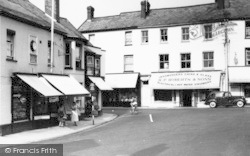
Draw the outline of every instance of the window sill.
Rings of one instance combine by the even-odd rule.
[[[159,72],[162,72],[169,71],[169,68],[165,69],[159,69]]]
[[[16,62],[18,61],[10,58],[6,58],[6,61],[13,62],[17,63]]]
[[[148,45],[148,43],[141,43],[141,45]]]
[[[181,68],[180,71],[191,71],[193,69],[189,68]]]
[[[73,70],[73,68],[71,67],[66,67],[63,69],[68,70]]]
[[[160,44],[168,44],[168,41],[160,41]]]
[[[214,67],[203,67],[202,70],[215,70]]]
[[[125,44],[125,46],[132,46],[132,44]]]
[[[49,65],[48,63],[48,67],[51,67],[50,63]],[[55,67],[54,64],[53,67]]]
[[[37,66],[37,63],[28,63],[31,65]]]
[[[124,73],[133,73],[135,71],[132,70],[130,71],[124,71]]]
[[[212,41],[213,39],[214,38],[210,38],[202,40],[205,42]]]
[[[84,71],[84,69],[78,68],[75,69],[78,71]]]
[[[189,40],[182,40],[181,43],[189,43],[191,41]]]

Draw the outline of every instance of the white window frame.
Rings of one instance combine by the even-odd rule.
[[[82,69],[82,45],[77,43],[76,45],[76,49],[80,48],[79,49],[79,57],[75,57],[75,68],[78,69]],[[80,67],[77,67],[77,63],[80,63]],[[75,54],[76,54],[76,53],[75,52]]]
[[[250,39],[250,21],[245,21],[245,37],[246,39]]]
[[[87,66],[86,69],[87,67],[87,75],[94,75],[95,73],[95,67],[94,56],[92,56],[88,55],[86,58],[87,63],[86,61]],[[88,70],[88,68],[91,68],[93,70]],[[92,73],[88,73],[89,72],[94,72]]]
[[[214,68],[214,52],[212,51],[207,51],[203,52],[203,68]],[[208,66],[205,66],[205,62],[208,62]],[[209,55],[206,57],[208,57],[206,60],[205,55],[205,54]],[[212,66],[209,66],[211,62],[212,62]],[[210,55],[210,54],[212,54],[212,59]]]
[[[36,65],[38,62],[38,46],[37,48],[38,44],[38,40],[36,36],[32,35],[30,35],[29,38],[29,43],[28,41],[29,47],[28,45],[29,49],[30,60],[30,64],[32,64]],[[32,62],[32,56],[36,57],[35,58],[35,62]]]
[[[162,70],[168,70],[169,68],[169,54],[160,54],[159,57],[159,69]],[[163,64],[163,68],[161,68],[161,64]],[[166,60],[165,61],[166,55],[168,59]],[[163,60],[161,60],[161,57],[163,57]],[[166,68],[165,66],[166,64]]]
[[[183,70],[187,69],[191,69],[191,53],[181,53],[181,69],[185,69]],[[190,57],[189,61],[188,59],[182,60],[182,55],[189,55],[189,59]],[[187,63],[189,62],[190,63],[190,67],[187,67]],[[182,63],[185,63],[185,67],[182,67]],[[184,56],[185,58],[188,56]]]
[[[204,36],[205,40],[212,40],[213,37],[212,30],[213,29],[212,24],[206,24],[208,25],[204,25],[204,33],[205,31]],[[211,28],[211,30],[205,29],[207,28]]]
[[[246,61],[245,65],[248,66],[250,66],[250,48],[245,48],[245,55]]]
[[[189,41],[190,38],[189,33],[189,27],[182,27],[181,32],[182,30],[182,41]],[[186,30],[187,30],[187,31],[186,32]]]
[[[100,60],[101,62],[100,58],[95,58],[95,70],[95,75],[99,75],[98,76],[101,74],[100,71],[101,73],[100,69],[101,65],[99,64],[101,63]],[[97,70],[99,73],[96,72]]]
[[[134,60],[133,55],[124,55],[124,72],[133,72]],[[130,61],[129,60],[129,63],[127,59],[131,59],[133,61]],[[130,68],[127,67],[130,66]]]
[[[6,43],[7,49],[6,47],[7,53],[6,55],[7,59],[14,60],[15,56],[15,31],[7,29],[6,36]]]
[[[168,29],[166,28],[162,29],[160,29],[160,41],[161,43],[165,43],[168,42]]]
[[[144,44],[148,44],[149,42],[149,35],[148,30],[142,30],[141,33],[141,43]]]
[[[132,31],[126,31],[125,34],[125,45],[132,45]]]

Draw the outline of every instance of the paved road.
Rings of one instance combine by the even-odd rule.
[[[119,110],[115,109],[113,113],[117,113],[121,116],[110,123],[94,129],[56,139],[40,142],[41,143],[64,143],[64,155],[69,156],[122,156],[250,156],[250,108],[228,108],[202,109],[190,108],[188,109],[176,109],[154,110],[141,110],[137,115],[125,114],[130,111],[123,109]],[[112,109],[107,110],[107,112],[112,112]],[[148,115],[151,114],[152,118]]]

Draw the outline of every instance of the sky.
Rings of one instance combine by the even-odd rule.
[[[118,15],[122,12],[139,11],[141,8],[140,2],[143,0],[60,0],[60,16],[66,18],[77,28],[87,19],[87,7],[90,6],[94,7],[95,10],[94,15],[96,17],[110,16],[114,15]],[[148,0],[151,6],[150,9],[165,8],[194,5],[209,3],[212,3],[216,0]],[[44,11],[44,8],[45,0],[28,0]]]

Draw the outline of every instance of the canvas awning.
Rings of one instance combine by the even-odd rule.
[[[102,78],[98,77],[90,77],[89,75],[89,79],[101,90],[113,90]]]
[[[86,95],[90,94],[77,80],[72,77],[63,75],[50,75],[42,74],[43,77],[48,81],[56,88],[60,91],[65,95]]]
[[[123,74],[109,74],[105,75],[105,81],[113,88],[136,88],[136,85],[138,81],[138,78],[139,74],[137,73],[125,73]]]
[[[232,83],[250,83],[250,67],[229,67],[229,82]]]
[[[150,84],[153,89],[161,89],[176,90],[195,89],[215,89],[220,88],[220,81],[221,71],[208,71],[206,72],[178,72],[158,73],[153,73],[151,76],[150,80]]]
[[[62,96],[63,94],[57,90],[52,86],[42,77],[39,78],[37,75],[27,75],[17,74],[16,76],[18,77],[27,84],[35,90],[40,93],[44,96],[47,97],[58,96]]]

